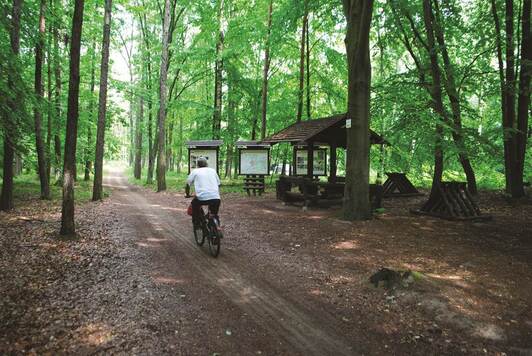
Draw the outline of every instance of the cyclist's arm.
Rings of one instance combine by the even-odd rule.
[[[186,197],[190,197],[190,186],[193,184],[195,176],[192,171],[189,176],[187,178],[185,187],[185,191]]]

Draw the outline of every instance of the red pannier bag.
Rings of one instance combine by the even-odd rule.
[[[187,214],[190,216],[194,215],[193,214],[192,204],[190,204],[187,209]]]

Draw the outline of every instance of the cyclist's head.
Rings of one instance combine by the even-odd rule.
[[[202,157],[198,158],[197,162],[197,166],[201,168],[203,167],[207,167],[208,165],[206,158]]]

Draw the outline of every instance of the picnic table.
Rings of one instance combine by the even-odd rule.
[[[286,203],[293,203],[302,202],[305,209],[310,206],[325,205],[338,205],[342,203],[345,187],[345,180],[341,179],[335,182],[321,181],[316,178],[309,178],[305,176],[281,176],[276,184],[277,198]],[[370,184],[370,199],[373,210],[382,207],[382,185]]]

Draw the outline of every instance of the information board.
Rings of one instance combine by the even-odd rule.
[[[269,149],[240,149],[240,175],[269,175]]]
[[[327,149],[314,149],[313,170],[313,175],[318,176],[322,176],[326,175],[326,171]],[[307,171],[308,153],[306,149],[297,149],[296,154],[295,175],[306,175]]]
[[[201,157],[206,158],[208,165],[208,167],[212,168],[217,171],[217,149],[195,149],[191,148],[189,151],[190,159],[190,168],[189,166],[190,171],[198,167],[197,164],[197,160]]]

